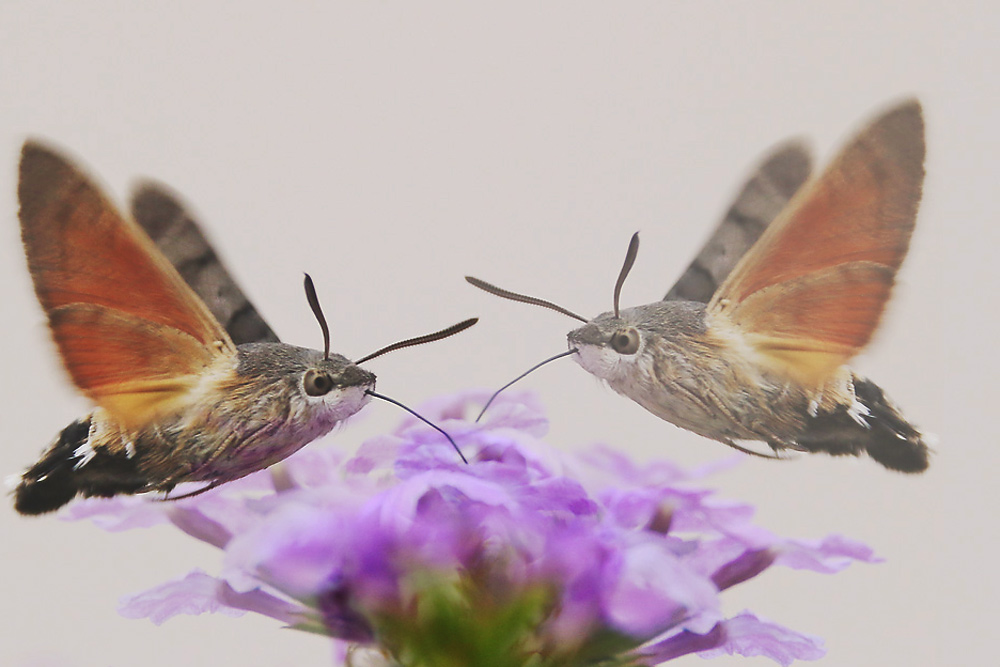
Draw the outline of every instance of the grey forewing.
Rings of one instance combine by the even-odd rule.
[[[156,183],[145,183],[140,186],[132,198],[132,215],[196,294],[200,297],[237,345],[256,342],[278,342],[278,338],[238,286],[197,224],[168,189]]]
[[[707,303],[740,259],[759,237],[808,177],[811,169],[811,159],[805,146],[798,142],[789,142],[774,150],[743,188],[730,208],[696,257],[663,299],[668,300],[687,300]]]

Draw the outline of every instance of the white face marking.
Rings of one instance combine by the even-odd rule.
[[[602,379],[610,381],[628,372],[624,367],[626,363],[621,355],[609,347],[594,345],[577,345],[578,353],[573,357],[578,364],[590,373]]]
[[[636,353],[629,355],[622,354],[607,345],[577,345],[578,354],[572,356],[580,366],[592,374],[608,382],[617,388],[621,388],[626,385],[642,382],[644,378],[653,372],[650,357],[643,354],[645,347],[645,338],[640,335],[640,344]]]
[[[335,388],[321,396],[310,396],[303,391],[300,395],[298,400],[293,402],[293,409],[298,415],[306,420],[315,419],[331,426],[355,414],[371,400],[371,396],[364,392],[371,387],[365,386],[354,386],[343,388]]]
[[[370,387],[362,386],[357,386],[340,389],[334,389],[321,397],[327,411],[339,421],[347,418],[356,413],[371,400],[371,396],[364,392]]]

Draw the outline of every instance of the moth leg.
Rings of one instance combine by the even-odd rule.
[[[756,457],[774,460],[791,460],[790,458],[779,455],[778,453],[782,447],[780,445],[776,448],[775,443],[770,442],[766,443],[773,449],[773,454],[769,454],[749,449],[737,444],[736,442],[727,439],[719,441],[724,444],[743,453]]]
[[[170,502],[192,497],[197,496],[224,484],[227,480],[216,480],[201,488],[178,496],[169,497],[170,489],[165,493],[164,497],[156,499],[159,502]]]

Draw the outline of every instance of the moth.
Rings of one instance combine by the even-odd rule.
[[[78,495],[105,497],[151,491],[168,492],[182,482],[204,482],[197,494],[281,461],[361,409],[373,396],[396,402],[374,391],[376,376],[359,364],[389,351],[450,336],[475,324],[475,317],[438,332],[390,345],[357,361],[330,352],[329,331],[310,278],[306,276],[306,294],[324,332],[324,352],[281,343],[229,275],[194,222],[164,189],[146,184],[133,201],[134,217],[157,238],[166,256],[136,221],[122,215],[81,170],[51,149],[31,140],[22,147],[18,189],[20,226],[30,274],[62,360],[74,384],[97,405],[91,414],[66,426],[15,488],[15,509],[22,514],[39,514],[57,509]]]
[[[662,301],[620,310],[620,291],[638,251],[638,234],[633,236],[614,291],[613,309],[589,320],[548,301],[504,290],[470,276],[468,282],[495,295],[556,310],[585,323],[568,334],[568,351],[548,360],[570,355],[582,367],[663,420],[748,453],[774,457],[783,450],[848,455],[867,454],[889,469],[914,473],[928,468],[928,448],[924,438],[876,384],[845,366],[868,343],[876,329],[908,247],[921,196],[924,168],[924,128],[920,103],[910,99],[876,117],[854,137],[818,177],[809,179],[810,159],[802,145],[791,143],[774,153],[748,183],[707,244]],[[765,442],[773,454],[760,453],[740,443]]]

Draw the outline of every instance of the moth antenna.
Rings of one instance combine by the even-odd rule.
[[[441,428],[412,409],[398,401],[389,397],[367,389],[365,393],[371,396],[391,403],[401,408],[439,432],[446,437],[465,464],[469,463],[468,461],[458,446],[449,434]]]
[[[616,319],[619,318],[619,302],[622,286],[634,263],[637,255],[639,244],[639,238],[638,231],[632,235],[627,251],[625,259],[614,289],[613,304],[614,315]]]
[[[577,348],[573,348],[565,352],[560,353],[541,362],[535,365],[500,388],[490,397],[476,418],[475,422],[478,423],[492,402],[505,390],[537,369],[550,362],[577,352]]]
[[[308,302],[314,314],[318,321],[322,331],[324,339],[324,360],[329,359],[330,343],[330,336],[328,324],[320,306],[313,281],[308,273],[304,273],[304,286]]]
[[[449,337],[469,328],[478,322],[478,318],[470,318],[448,327],[437,332],[401,341],[382,348],[354,362],[356,364],[360,364],[389,352],[403,348],[436,341]]]
[[[465,276],[466,281],[478,288],[502,298],[544,307],[574,318],[582,322],[587,323],[587,319],[577,314],[551,302],[541,299],[508,291],[476,278],[469,276]]]

